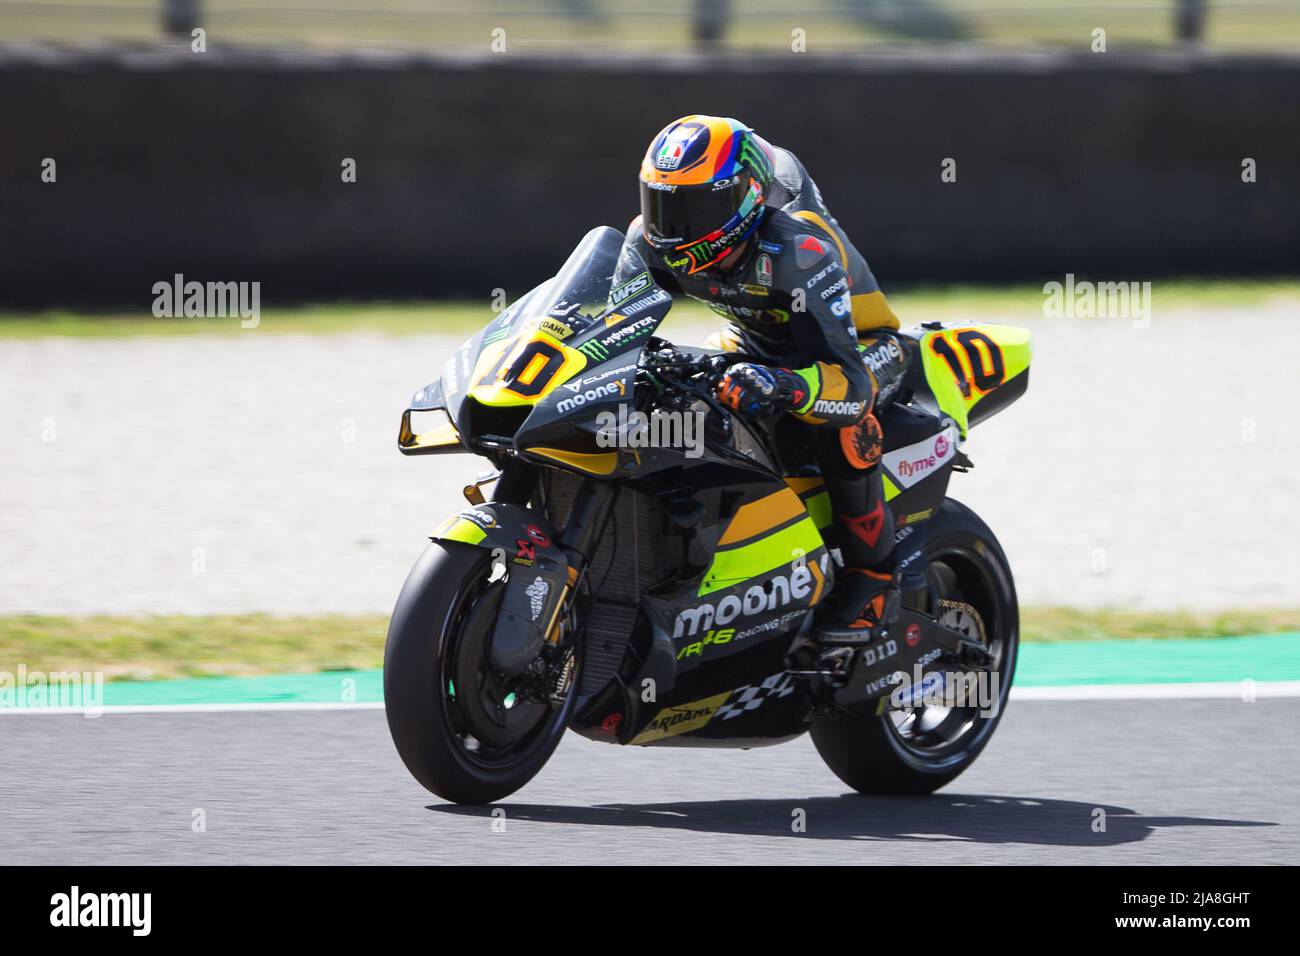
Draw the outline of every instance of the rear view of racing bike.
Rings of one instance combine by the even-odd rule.
[[[1030,359],[1029,332],[1009,326],[929,324],[902,332],[908,366],[902,386],[878,412],[887,438],[882,463],[903,574],[903,609],[896,624],[833,669],[820,662],[807,638],[815,609],[833,588],[837,564],[821,533],[831,522],[830,501],[798,427],[782,416],[743,420],[715,401],[714,387],[733,355],[674,346],[655,334],[672,301],[645,270],[612,289],[622,234],[604,226],[589,232],[558,273],[498,316],[450,357],[438,380],[419,391],[402,417],[398,448],[408,456],[471,452],[490,461],[493,472],[465,489],[468,506],[439,524],[400,592],[390,625],[384,664],[385,703],[392,738],[409,771],[430,791],[452,802],[495,802],[525,785],[545,765],[566,730],[617,745],[752,747],[782,743],[808,732],[831,771],[864,794],[923,794],[940,788],[972,764],[998,725],[1015,672],[1019,613],[1011,570],[992,531],[969,508],[946,496],[951,474],[972,467],[964,449],[969,430],[1025,393]],[[678,441],[634,440],[655,422],[676,423]],[[417,431],[415,416],[436,420]]]

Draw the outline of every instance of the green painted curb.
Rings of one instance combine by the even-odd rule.
[[[1063,685],[1204,682],[1234,682],[1249,678],[1257,681],[1300,680],[1300,632],[1264,635],[1187,639],[1140,639],[1022,643],[1014,686],[1059,686]]]
[[[1137,684],[1156,683],[1300,680],[1300,632],[1265,635],[1194,639],[1141,639],[1022,643],[1015,681],[1017,688],[1093,684]],[[112,682],[104,686],[104,706],[144,706],[148,705],[383,702],[381,669],[251,677],[221,677],[143,682]]]
[[[382,702],[382,670],[337,671],[311,674],[204,678],[152,681],[121,681],[105,684],[103,705],[108,706],[137,706],[191,704],[307,703]]]

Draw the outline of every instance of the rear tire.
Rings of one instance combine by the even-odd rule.
[[[466,696],[478,689],[466,686],[464,660],[457,668],[456,650],[469,628],[489,626],[496,619],[490,608],[475,607],[498,596],[501,585],[488,583],[492,563],[489,551],[456,542],[432,541],[415,564],[400,593],[389,627],[384,660],[384,692],[386,713],[392,739],[406,767],[421,784],[437,796],[461,804],[490,804],[525,786],[546,763],[562,737],[575,695],[570,691],[564,704],[546,708],[539,722],[521,735],[506,727],[499,753],[477,742],[464,715],[458,711]],[[467,749],[466,739],[473,740],[480,752]]]
[[[855,790],[866,795],[927,795],[950,782],[971,765],[990,739],[1004,711],[1015,668],[1019,636],[1018,607],[1013,578],[1004,553],[990,529],[973,511],[950,498],[930,521],[926,550],[932,577],[943,597],[971,604],[979,611],[991,647],[996,647],[997,707],[987,718],[960,708],[939,708],[945,721],[956,725],[959,737],[946,744],[940,739],[925,747],[926,734],[918,734],[910,741],[898,725],[902,710],[858,716],[817,717],[810,732],[817,750],[835,775]]]

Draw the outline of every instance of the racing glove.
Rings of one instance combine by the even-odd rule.
[[[730,366],[717,386],[717,393],[722,402],[735,411],[745,414],[753,414],[765,408],[774,406],[786,409],[796,408],[803,404],[807,397],[807,386],[803,379],[791,370],[779,367],[770,367],[749,363],[739,363]]]

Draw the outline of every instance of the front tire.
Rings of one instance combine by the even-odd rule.
[[[575,694],[570,692],[562,704],[523,703],[509,715],[482,705],[491,692],[491,677],[475,664],[484,651],[503,583],[492,580],[492,560],[489,551],[456,542],[432,541],[417,561],[401,590],[389,627],[384,660],[384,697],[389,730],[401,759],[417,781],[438,797],[460,804],[494,803],[524,786],[542,769],[562,738]]]
[[[942,598],[974,607],[981,619],[995,663],[997,705],[988,716],[981,716],[978,708],[939,707],[927,717],[928,708],[892,709],[887,703],[883,712],[859,716],[818,716],[811,733],[816,749],[836,776],[855,790],[866,795],[926,795],[947,784],[971,765],[990,739],[1004,711],[1015,668],[1019,636],[1018,607],[1012,575],[1006,557],[991,530],[973,511],[950,498],[930,521],[926,550],[932,583]]]

